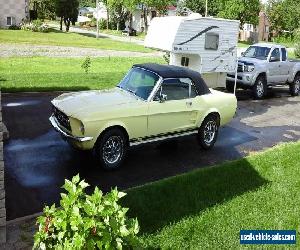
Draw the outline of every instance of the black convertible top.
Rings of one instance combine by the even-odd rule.
[[[194,83],[198,93],[198,95],[202,95],[210,93],[210,91],[206,84],[202,78],[200,73],[197,72],[184,67],[169,65],[164,65],[152,63],[146,63],[144,64],[136,64],[132,66],[135,67],[140,67],[158,74],[159,75],[163,78],[190,78]]]

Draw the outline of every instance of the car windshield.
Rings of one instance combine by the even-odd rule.
[[[118,87],[131,93],[145,100],[147,100],[153,88],[157,82],[159,78],[160,77],[155,74],[140,68],[132,68],[122,81],[118,84]]]
[[[243,56],[249,58],[255,58],[261,60],[266,60],[269,54],[270,50],[270,48],[266,47],[255,46],[251,46],[244,52]]]

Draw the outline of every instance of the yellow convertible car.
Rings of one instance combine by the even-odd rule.
[[[219,126],[226,124],[233,118],[237,107],[237,101],[234,95],[213,90],[208,88],[199,73],[182,67],[149,63],[145,64],[134,65],[121,82],[115,88],[108,90],[96,90],[62,94],[53,100],[53,113],[50,119],[51,124],[72,145],[83,150],[92,150],[100,164],[106,169],[113,169],[119,167],[124,160],[129,146],[195,134],[201,146],[205,149],[210,149],[214,144],[217,138]]]

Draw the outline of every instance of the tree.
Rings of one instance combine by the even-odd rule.
[[[66,30],[68,33],[71,22],[74,25],[77,20],[78,15],[79,1],[77,0],[54,0],[55,2],[55,12],[57,16],[61,18],[60,23],[60,30],[62,30],[62,24],[63,20],[66,27]]]
[[[276,34],[280,34],[284,31],[289,31],[291,35],[293,31],[299,27],[300,27],[300,19],[296,17],[299,15],[300,4],[300,0],[271,0],[268,2],[267,9],[267,13],[269,20],[271,24],[271,28]]]
[[[125,26],[125,21],[128,17],[129,13],[127,8],[126,7],[126,2],[123,0],[107,0],[107,4],[106,6],[108,10],[109,8],[111,19],[116,21],[117,30],[119,30],[120,26],[124,25],[122,26]],[[121,27],[123,28],[125,27]]]
[[[285,18],[281,18],[284,16],[283,1],[281,0],[270,0],[268,3],[266,10],[267,10],[267,15],[269,19],[270,23],[270,26],[271,30],[278,34],[282,31],[284,26],[284,22]]]
[[[171,0],[143,0],[141,3],[143,15],[144,17],[144,22],[145,32],[147,32],[148,26],[148,22],[147,17],[149,13],[149,10],[152,8],[158,11],[160,15],[162,15],[166,12],[167,8],[173,1]]]
[[[244,23],[249,23],[254,25],[258,24],[260,8],[260,1],[258,0],[223,0],[222,4],[222,8],[218,14],[218,16],[223,18],[239,20],[242,28]]]
[[[283,10],[284,16],[283,14],[282,19],[284,19],[284,30],[291,32],[291,33],[296,29],[300,27],[300,19],[298,18],[300,11],[300,0],[284,0],[283,3]]]
[[[53,1],[51,0],[32,0],[30,3],[30,8],[35,10],[37,13],[37,17],[40,19],[55,19],[56,15],[55,14],[55,5]]]
[[[183,7],[186,7],[192,11],[200,14],[203,16],[205,16],[205,0],[187,0],[183,3]],[[212,1],[208,1],[208,16],[217,16],[221,9],[223,9],[224,5],[224,0],[210,0]]]
[[[96,6],[96,0],[79,0],[79,7],[91,7],[95,8]]]

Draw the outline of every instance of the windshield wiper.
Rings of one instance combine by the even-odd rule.
[[[136,95],[136,91],[134,91],[128,88],[126,88],[127,91],[135,95]]]

